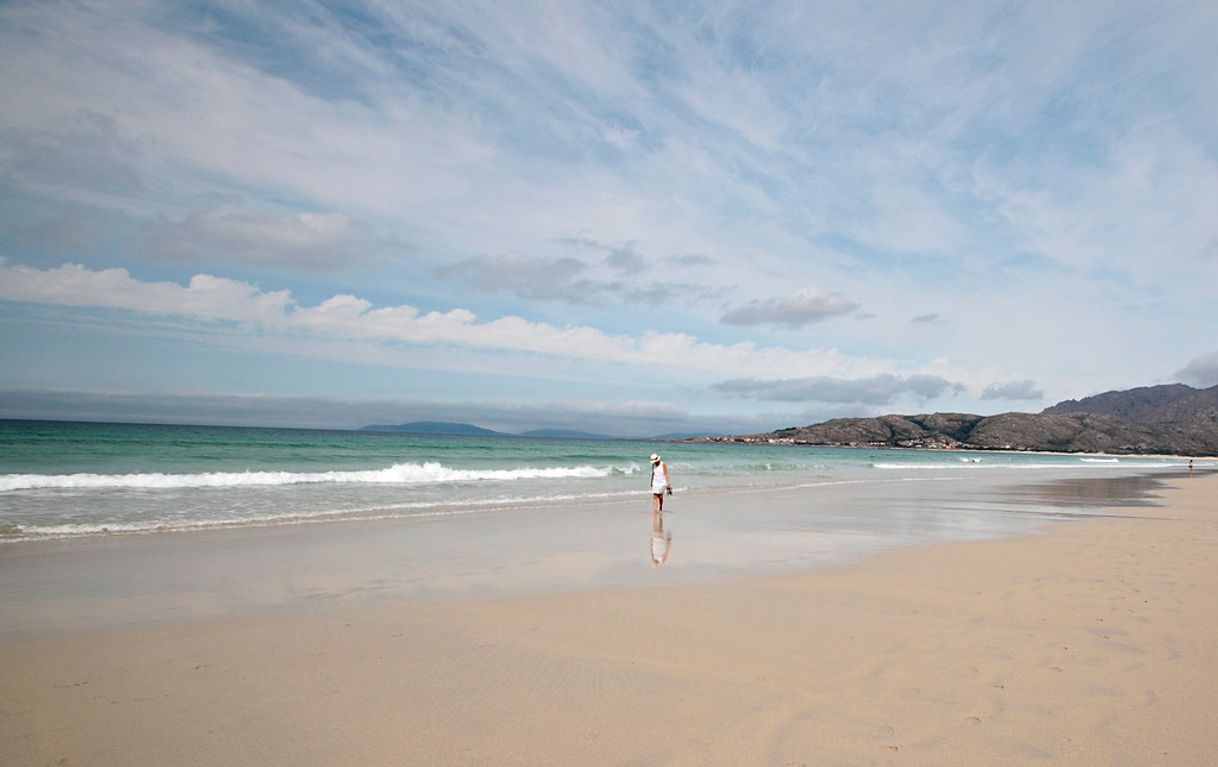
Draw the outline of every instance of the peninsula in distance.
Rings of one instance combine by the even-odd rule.
[[[1218,456],[1218,386],[1200,390],[1180,383],[1101,393],[1078,400],[1067,400],[1035,413],[1011,412],[988,416],[963,413],[939,413],[848,418],[754,434],[670,434],[653,436],[647,439],[702,442],[734,442],[829,446],[1030,451]],[[364,426],[359,431],[394,433],[541,437],[575,439],[617,439],[611,436],[563,429],[538,429],[516,433],[499,432],[467,423],[418,421],[404,424]]]
[[[699,438],[695,441],[766,443],[829,446],[852,446],[1105,453],[1118,454],[1164,454],[1202,456],[1218,456],[1218,386],[1199,390],[1181,383],[1107,392],[1077,400],[1067,400],[1035,413],[1012,412],[989,416],[960,413],[941,413],[834,419],[821,423],[757,434]]]

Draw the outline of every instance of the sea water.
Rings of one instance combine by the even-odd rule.
[[[23,421],[0,421],[0,541],[11,543],[46,539],[336,521],[513,513],[536,508],[576,508],[602,502],[635,498],[649,505],[650,453],[662,453],[678,492],[730,491],[958,480],[985,475],[1033,476],[1039,471],[1068,469],[1098,476],[1119,471],[1169,469],[1184,465],[1172,459],[816,447],[786,445],[430,435],[316,430]]]

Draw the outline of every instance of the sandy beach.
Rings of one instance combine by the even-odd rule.
[[[1119,508],[1111,517],[1045,525],[1032,535],[896,549],[816,570],[697,584],[636,585],[452,599],[332,599],[121,625],[31,628],[0,641],[0,750],[7,765],[279,764],[938,765],[1012,764],[1203,765],[1218,749],[1213,719],[1218,655],[1218,475],[1173,478],[1156,508]]]
[[[1218,1],[1038,3],[322,0],[308,3],[0,0],[0,767],[1218,767],[1218,55]]]

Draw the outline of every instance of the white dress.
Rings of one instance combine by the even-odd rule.
[[[652,473],[652,479],[651,486],[653,494],[661,495],[666,492],[668,485],[664,469],[664,464],[662,463],[653,466]]]

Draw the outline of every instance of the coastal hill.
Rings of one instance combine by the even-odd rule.
[[[1036,413],[1013,412],[990,416],[955,413],[894,415],[866,418],[841,418],[807,426],[787,428],[768,433],[723,437],[704,437],[701,441],[767,442],[835,446],[867,446],[1147,454],[1218,455],[1218,386],[1199,390],[1181,383],[1108,392],[1079,400],[1068,400]]]

